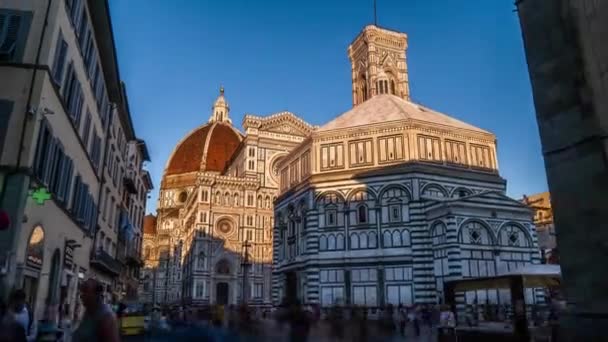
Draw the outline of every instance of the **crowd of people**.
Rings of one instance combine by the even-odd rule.
[[[34,317],[33,310],[26,300],[26,293],[20,289],[15,290],[11,293],[7,305],[0,301],[0,342],[28,342],[41,340],[69,342],[94,342],[98,341],[109,342],[120,342],[118,324],[115,315],[108,305],[104,304],[103,297],[103,286],[94,279],[89,279],[80,286],[80,296],[85,312],[76,329],[72,330],[71,321],[67,319],[68,315],[62,315],[60,322],[46,322],[42,320],[39,328],[39,321]]]

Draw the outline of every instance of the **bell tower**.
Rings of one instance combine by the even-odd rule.
[[[213,106],[212,110],[212,114],[209,121],[210,123],[215,122],[223,122],[231,124],[231,120],[229,117],[229,112],[230,108],[224,96],[224,88],[222,85],[220,88],[220,93]]]
[[[352,82],[353,107],[376,95],[383,94],[391,94],[409,101],[410,97],[408,74],[406,58],[407,38],[406,34],[381,28],[374,25],[368,25],[363,30],[348,47],[348,53],[351,64]]]

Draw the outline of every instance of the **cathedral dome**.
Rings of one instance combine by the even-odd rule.
[[[215,121],[204,125],[194,130],[188,135],[178,144],[168,162],[165,171],[165,175],[171,175],[199,171],[222,172],[230,160],[240,144],[242,140],[242,135],[228,123]]]

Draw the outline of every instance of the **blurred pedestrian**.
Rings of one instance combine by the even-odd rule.
[[[336,305],[330,309],[329,316],[329,321],[331,333],[331,337],[339,341],[343,340],[344,336],[343,317],[343,310],[341,306]]]
[[[399,332],[401,336],[405,336],[405,327],[407,323],[407,311],[403,305],[404,304],[400,304],[397,308],[397,318],[399,322]]]
[[[116,342],[120,341],[117,321],[115,316],[111,309],[107,305],[103,303],[103,287],[99,282],[94,279],[89,279],[80,286],[80,296],[85,309],[84,315],[78,327],[74,333],[72,339],[75,342]]]
[[[25,332],[27,341],[35,341],[37,334],[37,323],[34,317],[33,312],[26,302],[26,295],[24,291],[19,289],[12,292],[9,299],[9,304],[6,310],[6,315],[12,316],[14,321],[22,326]]]

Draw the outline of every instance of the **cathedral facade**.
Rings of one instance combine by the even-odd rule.
[[[275,206],[273,274],[273,302],[278,303],[286,298],[324,305],[346,304],[375,307],[391,304],[437,303],[443,301],[443,283],[448,280],[496,275],[541,262],[532,211],[521,203],[506,196],[506,181],[499,175],[495,135],[411,101],[406,58],[407,38],[405,34],[368,25],[348,48],[351,63],[353,108],[315,130],[279,162],[279,193]],[[510,303],[509,294],[501,291],[477,291],[458,295],[460,303]],[[539,300],[540,296],[527,289],[527,301]]]
[[[146,302],[158,304],[184,304],[188,305],[235,304],[245,300],[251,304],[267,305],[271,303],[272,246],[273,236],[273,204],[276,199],[278,184],[278,163],[310,134],[314,128],[289,112],[283,112],[264,117],[246,115],[242,123],[244,134],[236,129],[231,122],[228,105],[222,88],[213,108],[209,122],[195,129],[177,144],[166,165],[161,185],[156,218],[148,218],[149,223],[144,235],[144,256],[146,264],[142,291]]]

